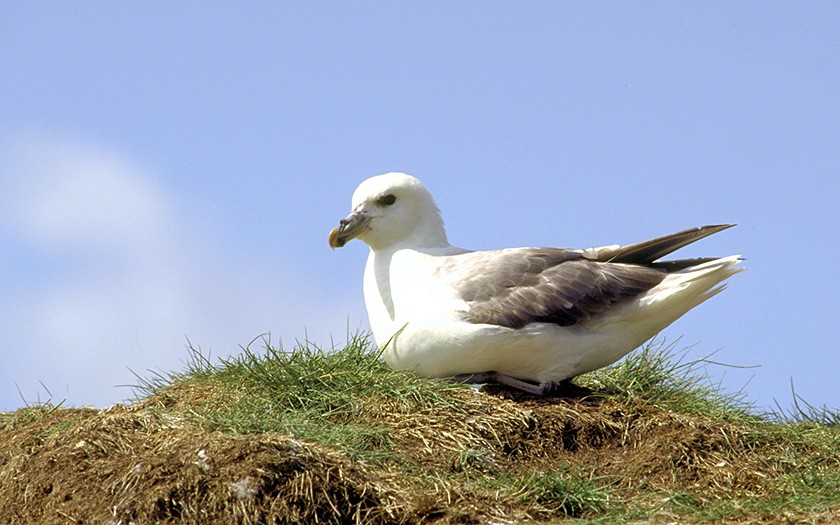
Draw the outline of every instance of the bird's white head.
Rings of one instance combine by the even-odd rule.
[[[352,197],[352,213],[340,221],[340,225],[330,232],[329,243],[332,248],[342,247],[351,239],[358,238],[366,243],[374,250],[396,247],[426,248],[447,247],[448,243],[440,212],[431,195],[417,178],[402,173],[388,173],[367,179],[358,186]]]

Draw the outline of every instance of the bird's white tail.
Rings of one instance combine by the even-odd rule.
[[[622,331],[625,341],[632,342],[634,347],[640,345],[658,333],[694,307],[725,289],[725,280],[744,269],[735,266],[742,259],[738,254],[705,262],[670,274],[658,285],[636,300],[625,304],[600,320],[603,326],[615,324],[625,326]]]

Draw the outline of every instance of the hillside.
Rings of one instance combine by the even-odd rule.
[[[0,415],[0,523],[197,523],[547,523],[563,520],[629,522],[831,523],[840,521],[840,427],[836,413],[810,410],[786,421],[751,414],[748,406],[708,385],[697,362],[682,362],[672,348],[650,345],[614,367],[583,376],[559,396],[540,398],[488,387],[481,391],[443,381],[421,379],[388,369],[360,336],[341,349],[323,353],[309,343],[286,353],[267,342],[262,350],[247,348],[233,360],[212,363],[196,350],[186,371],[141,382],[136,402],[103,410],[43,405]]]

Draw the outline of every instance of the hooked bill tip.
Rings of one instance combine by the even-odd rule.
[[[341,225],[332,229],[329,234],[328,239],[329,244],[332,249],[343,247],[345,243],[340,237],[340,234],[343,228]]]

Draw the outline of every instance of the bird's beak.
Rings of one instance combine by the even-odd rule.
[[[342,247],[350,240],[358,236],[368,229],[370,218],[364,211],[354,211],[345,218],[340,220],[340,224],[331,230],[328,238],[330,247],[334,249]]]

